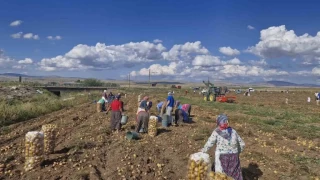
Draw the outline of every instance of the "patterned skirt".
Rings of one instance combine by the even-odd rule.
[[[240,163],[239,154],[220,154],[220,160],[221,166],[223,170],[224,173],[233,178],[235,179],[233,180],[243,180],[241,168]]]

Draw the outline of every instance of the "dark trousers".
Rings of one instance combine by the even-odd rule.
[[[116,130],[114,129],[120,130],[121,128],[121,120],[122,116],[120,111],[111,111],[111,122],[110,126],[111,130]]]

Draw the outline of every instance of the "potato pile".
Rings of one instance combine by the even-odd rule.
[[[189,164],[188,179],[191,180],[203,180],[207,179],[209,167],[211,165],[207,163],[202,160],[198,161],[192,160],[190,160]]]
[[[228,176],[227,175],[222,173],[218,173],[210,172],[209,175],[209,180],[233,180],[233,178]]]
[[[31,131],[26,134],[25,143],[25,159],[26,157],[25,164],[25,170],[28,171],[38,166],[39,166],[43,159],[44,145],[44,134],[41,132],[35,131]]]
[[[53,124],[42,125],[42,131],[44,134],[44,153],[47,154],[52,154],[54,151],[56,138],[56,134],[57,126]]]
[[[155,137],[157,134],[157,124],[158,118],[155,116],[150,116],[149,121],[148,133],[151,137]]]

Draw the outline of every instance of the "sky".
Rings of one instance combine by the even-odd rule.
[[[162,0],[73,0],[65,1],[59,0],[53,1],[31,0],[3,0],[0,4],[0,73],[21,73],[29,75],[40,75],[108,79],[127,79],[129,74],[132,80],[147,80],[150,72],[152,80],[168,80],[191,81],[195,82],[205,80],[231,82],[260,82],[272,80],[288,81],[298,83],[307,83],[320,84],[320,13],[318,9],[320,2],[313,0],[296,1],[282,0],[219,0],[205,0],[201,1],[187,0],[182,1]]]

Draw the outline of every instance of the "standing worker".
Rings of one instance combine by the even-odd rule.
[[[244,150],[245,144],[241,138],[238,134],[233,128],[229,127],[228,118],[226,115],[222,114],[217,117],[216,121],[217,123],[217,127],[212,133],[204,147],[201,151],[205,153],[214,145],[217,144],[215,154],[214,171],[220,173],[224,173],[229,176],[236,180],[243,180],[240,162],[239,154]]]
[[[172,113],[175,102],[174,98],[171,92],[168,93],[166,108],[166,114],[167,114],[169,119],[168,119],[169,121],[169,125],[172,121]]]
[[[110,127],[112,131],[116,130],[117,134],[121,129],[121,125],[122,111],[121,102],[119,100],[121,96],[117,95],[110,105],[109,108],[106,113],[108,113],[111,109],[111,118]]]
[[[102,98],[105,99],[103,100],[107,102],[108,97],[107,90],[104,90],[103,95],[102,93]]]

